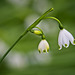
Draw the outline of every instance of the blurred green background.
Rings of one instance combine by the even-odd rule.
[[[50,20],[45,20],[41,21],[38,25],[44,32],[46,36],[46,40],[49,42],[50,46],[50,52],[47,54],[39,54],[37,48],[39,43],[41,39],[41,38],[31,33],[29,33],[22,39],[19,42],[12,50],[4,60],[0,66],[0,75],[75,75],[75,46],[74,46],[70,44],[69,48],[65,49],[64,47],[60,52],[58,49],[58,37],[59,31],[58,24],[56,21],[49,19]],[[2,56],[7,50],[17,39],[26,28],[31,24],[47,10],[52,7],[54,8],[54,11],[49,14],[51,16],[57,17],[62,23],[67,30],[72,33],[75,38],[75,0],[0,0],[0,59]]]

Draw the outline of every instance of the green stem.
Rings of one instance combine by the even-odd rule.
[[[40,17],[30,26],[27,28],[27,29],[16,41],[7,51],[3,56],[0,61],[0,64],[2,62],[7,55],[16,44],[24,37],[25,34],[26,36],[27,32],[28,32],[38,24],[49,12],[53,11],[53,8],[52,8],[47,11]]]
[[[39,18],[28,28],[28,31],[35,27],[47,14],[52,11],[53,11],[53,8],[52,8],[47,11]]]
[[[45,36],[43,32],[39,27],[34,27],[37,28],[42,32],[42,39],[45,39]]]
[[[57,18],[53,17],[44,17],[44,19],[52,19],[56,20],[59,24],[59,28],[62,29],[63,29],[63,25],[62,24]]]
[[[41,34],[44,34],[42,30],[43,29],[38,28],[40,27],[34,27],[38,29],[43,33]]]

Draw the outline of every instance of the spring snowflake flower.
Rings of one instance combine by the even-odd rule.
[[[74,46],[75,44],[75,40],[71,33],[66,30],[67,29],[62,29],[61,31],[60,29],[58,40],[58,45],[60,46],[59,50],[63,49],[62,48],[62,45],[67,48],[68,46],[69,48],[70,41]]]
[[[38,47],[39,53],[43,52],[47,52],[48,54],[49,50],[49,46],[48,42],[44,39],[45,40],[41,40],[41,42],[40,42]]]

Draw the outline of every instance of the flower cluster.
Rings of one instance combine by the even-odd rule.
[[[35,27],[39,29],[40,30],[31,30],[31,32],[37,35],[40,35],[42,38],[41,42],[39,43],[38,48],[39,53],[43,53],[41,52],[48,53],[49,51],[49,45],[45,38],[45,36],[42,30],[38,27]]]
[[[64,47],[68,48],[70,43],[71,42],[74,46],[75,44],[75,40],[71,33],[69,32],[65,29],[64,29],[62,25],[59,26],[60,30],[59,34],[58,39],[59,50],[61,50],[63,45]],[[32,30],[31,32],[37,35],[38,35],[42,36],[42,40],[40,42],[38,46],[38,49],[39,53],[48,53],[49,51],[49,45],[45,38],[45,36],[43,32],[40,28],[36,27],[40,30]]]

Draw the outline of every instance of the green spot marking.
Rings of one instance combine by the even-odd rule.
[[[65,44],[65,47],[67,47],[67,44]]]
[[[59,49],[60,51],[60,47],[59,45]]]
[[[73,42],[75,45],[75,38]]]
[[[46,51],[47,50],[43,50],[44,54]]]
[[[49,52],[49,49],[46,51]]]
[[[39,53],[41,53],[40,49],[39,51],[38,49]]]

